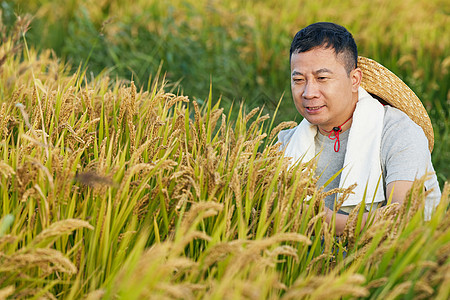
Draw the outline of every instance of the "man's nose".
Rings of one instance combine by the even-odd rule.
[[[306,83],[305,84],[304,89],[302,95],[305,99],[311,99],[319,96],[319,89],[316,83],[311,81]]]

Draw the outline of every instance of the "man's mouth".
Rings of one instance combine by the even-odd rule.
[[[316,112],[320,110],[320,109],[324,107],[324,105],[320,106],[311,106],[305,107],[308,113],[309,112]]]

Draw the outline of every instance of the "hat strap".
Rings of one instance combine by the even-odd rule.
[[[345,121],[344,123],[337,127],[333,127],[333,129],[329,131],[321,129],[325,132],[329,134],[328,137],[329,138],[332,140],[336,140],[334,146],[334,150],[335,152],[339,152],[340,148],[340,140],[339,133],[342,132],[342,126],[348,122],[352,117],[351,115],[350,118]],[[334,131],[334,137],[331,136]]]

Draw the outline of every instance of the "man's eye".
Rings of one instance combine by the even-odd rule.
[[[326,77],[318,77],[319,80],[326,80],[328,78]]]
[[[297,83],[302,82],[305,80],[302,78],[293,78],[293,81]]]

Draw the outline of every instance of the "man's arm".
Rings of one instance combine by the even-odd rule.
[[[394,181],[390,183],[386,186],[386,197],[388,200],[392,192],[392,198],[391,203],[397,203],[401,204],[405,199],[407,193],[411,187],[413,182],[411,181],[397,180],[399,181]],[[338,235],[342,234],[345,228],[349,216],[347,215],[336,213],[335,222],[335,233]],[[332,222],[333,211],[328,208],[324,208],[326,209],[326,221],[329,225]],[[362,227],[364,227],[369,213],[367,212],[363,214],[362,223]]]
[[[401,180],[397,180],[387,184],[386,189],[386,197],[388,200],[392,192],[392,199],[391,203],[397,203],[402,204],[408,192],[412,186],[413,182],[411,181]]]
[[[341,235],[344,231],[349,216],[344,214],[336,213],[335,222],[335,234],[337,235]],[[326,216],[326,222],[331,225],[333,215],[333,211],[325,206]],[[365,224],[368,216],[368,213],[364,213],[363,215],[362,224],[362,228]]]

